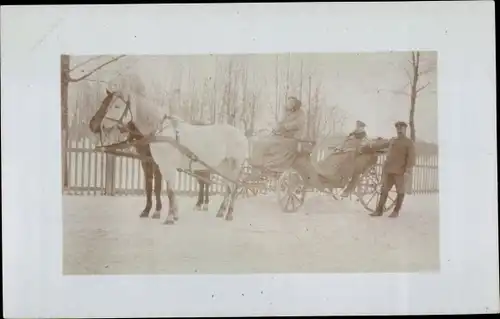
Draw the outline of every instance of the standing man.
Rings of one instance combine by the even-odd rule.
[[[395,186],[397,193],[396,202],[394,210],[389,216],[393,218],[398,217],[405,195],[405,178],[408,178],[415,163],[415,151],[414,144],[406,135],[407,124],[404,122],[396,122],[395,125],[398,136],[392,139],[388,142],[389,149],[386,160],[383,167],[382,178],[382,189],[380,198],[375,212],[369,215],[375,217],[382,216],[384,207],[390,190]]]

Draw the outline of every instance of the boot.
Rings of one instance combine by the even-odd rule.
[[[402,206],[402,205],[404,198],[405,195],[403,194],[397,194],[395,207],[393,211],[388,217],[393,218],[395,218],[399,216],[399,212]]]
[[[382,192],[380,197],[379,202],[376,209],[374,213],[373,213],[369,215],[373,217],[378,217],[383,215],[383,209],[387,200],[388,194],[388,192]]]

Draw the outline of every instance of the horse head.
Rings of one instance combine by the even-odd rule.
[[[90,130],[94,133],[101,133],[103,130],[108,131],[115,128],[119,129],[123,133],[125,132],[128,124],[134,120],[134,111],[130,99],[130,95],[126,95],[122,91],[106,89],[106,95],[101,104],[89,123]]]

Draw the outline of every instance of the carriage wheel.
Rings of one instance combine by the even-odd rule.
[[[343,190],[342,188],[333,188],[331,192],[332,197],[336,200],[338,200],[342,199],[341,196],[341,194]]]
[[[242,174],[240,180],[243,183],[239,187],[237,191],[237,196],[240,197],[246,198],[255,196],[259,193],[259,189],[258,186],[255,181],[251,180],[251,167],[247,166],[243,168]]]
[[[250,185],[243,185],[238,188],[238,191],[237,196],[239,197],[246,198],[253,197],[257,195],[259,191],[258,188],[252,187],[251,183]]]
[[[287,212],[296,212],[304,203],[306,190],[304,181],[301,175],[295,170],[291,169],[283,173],[279,179],[277,185],[276,191],[278,196],[278,200],[282,211]]]
[[[356,188],[356,194],[359,200],[365,209],[371,212],[375,212],[378,202],[380,197],[382,184],[381,175],[381,171],[378,171],[374,165],[361,177],[358,184]],[[395,190],[391,190],[388,195],[386,203],[383,209],[383,212],[386,212],[393,208],[395,204],[396,194]]]

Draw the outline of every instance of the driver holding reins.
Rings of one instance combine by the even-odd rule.
[[[277,134],[286,138],[294,138],[298,139],[302,138],[303,131],[305,127],[306,121],[305,113],[301,108],[302,104],[300,100],[295,97],[288,97],[286,107],[286,112],[284,118],[278,123],[277,128],[273,131]]]
[[[297,149],[297,143],[296,139],[301,139],[306,125],[306,118],[305,114],[301,108],[302,104],[296,97],[288,97],[286,105],[286,112],[284,117],[277,125],[273,131],[274,135],[263,139],[254,145],[252,165],[257,166],[264,166],[268,168],[282,169],[288,165]]]

